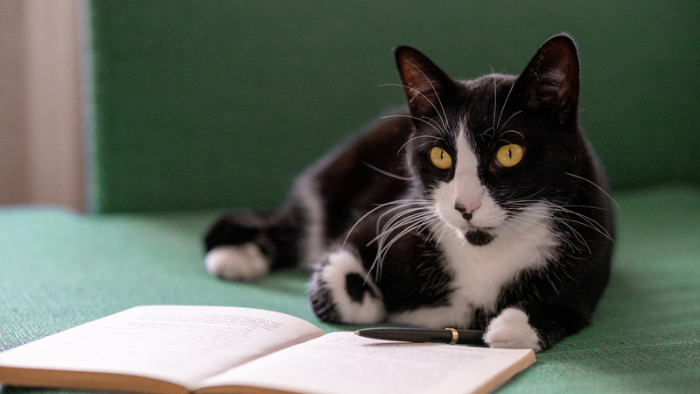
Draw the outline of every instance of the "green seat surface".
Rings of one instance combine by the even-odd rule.
[[[0,210],[0,350],[7,349],[135,305],[154,304],[224,305],[254,307],[285,312],[308,320],[326,331],[353,330],[358,327],[320,323],[310,310],[306,294],[306,275],[294,270],[276,272],[256,283],[234,283],[221,281],[205,273],[199,237],[216,213],[80,216],[63,210]],[[525,393],[696,393],[700,383],[700,216],[700,189],[677,187],[616,194],[619,207],[619,239],[610,285],[600,303],[591,326],[538,356],[538,362],[505,386],[502,392]],[[16,388],[4,388],[3,394],[21,392]]]

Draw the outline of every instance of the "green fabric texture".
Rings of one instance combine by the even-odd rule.
[[[700,161],[697,154],[700,75],[700,2],[537,1],[459,2],[392,1],[330,2],[317,0],[300,2],[260,1],[99,1],[90,3],[92,69],[91,162],[90,201],[94,212],[167,211],[249,206],[270,207],[280,203],[295,174],[384,111],[405,101],[400,87],[379,85],[399,83],[391,49],[401,43],[418,47],[456,78],[471,78],[491,72],[519,73],[542,42],[552,35],[567,30],[579,43],[581,62],[581,120],[609,172],[614,188],[642,187],[670,181],[700,183]]]
[[[356,326],[330,325],[318,321],[309,308],[306,292],[306,276],[296,271],[277,272],[255,283],[233,283],[221,281],[205,273],[199,237],[215,214],[209,213],[79,216],[62,210],[0,210],[0,350],[7,349],[135,305],[154,304],[228,305],[254,307],[290,313],[316,324],[325,331],[354,330]],[[610,284],[594,316],[593,324],[578,334],[566,339],[549,351],[539,354],[537,363],[503,387],[502,393],[696,393],[700,383],[700,251],[700,189],[692,187],[659,189],[618,194],[616,198],[619,205],[619,241]],[[4,388],[3,394],[25,392],[17,388]]]

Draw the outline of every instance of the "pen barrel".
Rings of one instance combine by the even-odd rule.
[[[457,330],[458,334],[458,339],[456,343],[459,344],[473,344],[484,345],[483,338],[484,332],[480,330]]]
[[[414,329],[406,328],[399,332],[398,332],[396,337],[402,338],[403,341],[415,342],[448,343],[452,342],[452,334],[450,331],[438,330]]]
[[[421,343],[425,342],[450,344],[453,340],[453,332],[449,330],[419,329],[417,328],[370,328],[357,331],[359,335],[372,338],[396,341],[401,341]],[[475,330],[456,330],[458,335],[457,344],[462,344],[483,345],[483,331]]]

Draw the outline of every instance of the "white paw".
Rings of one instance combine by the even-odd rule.
[[[321,268],[320,277],[329,292],[341,322],[346,323],[363,324],[376,323],[384,320],[386,315],[380,291],[366,272],[360,259],[351,252],[342,250],[328,255],[328,262]],[[356,284],[369,286],[371,291],[364,290],[361,294],[355,293],[354,299],[351,293],[353,289],[347,288],[352,282]]]
[[[484,340],[490,347],[497,348],[527,348],[532,349],[536,352],[540,351],[539,338],[536,331],[528,323],[528,317],[526,313],[519,309],[513,308],[506,308],[499,316],[492,320],[488,327],[484,336]]]
[[[223,279],[235,281],[247,281],[254,280],[266,275],[269,271],[270,267],[270,263],[260,250],[257,245],[250,243],[236,246],[220,246],[215,248],[208,252],[205,258],[205,266],[208,272]]]

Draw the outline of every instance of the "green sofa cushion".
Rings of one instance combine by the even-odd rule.
[[[615,189],[647,186],[670,181],[700,184],[698,74],[700,59],[700,2],[618,1],[462,1],[458,2],[384,1],[341,2],[220,1],[199,2],[187,0],[145,1],[101,0],[90,3],[92,69],[91,86],[92,109],[90,203],[94,212],[157,211],[251,206],[270,207],[280,203],[294,175],[377,115],[404,102],[402,88],[379,85],[399,83],[391,50],[399,43],[417,46],[456,78],[471,78],[491,72],[519,73],[542,42],[554,34],[568,30],[578,42],[582,64],[581,120],[610,174]]]
[[[277,272],[255,283],[233,283],[221,281],[205,273],[200,235],[217,213],[146,214],[83,216],[59,210],[16,209],[0,211],[0,348],[7,349],[135,305],[148,304],[182,304],[247,306],[286,312],[308,320],[326,331],[353,330],[356,326],[331,325],[320,322],[311,312],[306,295],[306,276],[294,270]],[[650,393],[679,392],[696,393],[700,383],[700,241],[700,189],[676,187],[639,192],[620,193],[615,197],[619,205],[619,240],[610,285],[600,303],[591,326],[538,356],[538,362],[505,386],[503,393]],[[4,388],[3,393],[18,393],[20,389]]]

